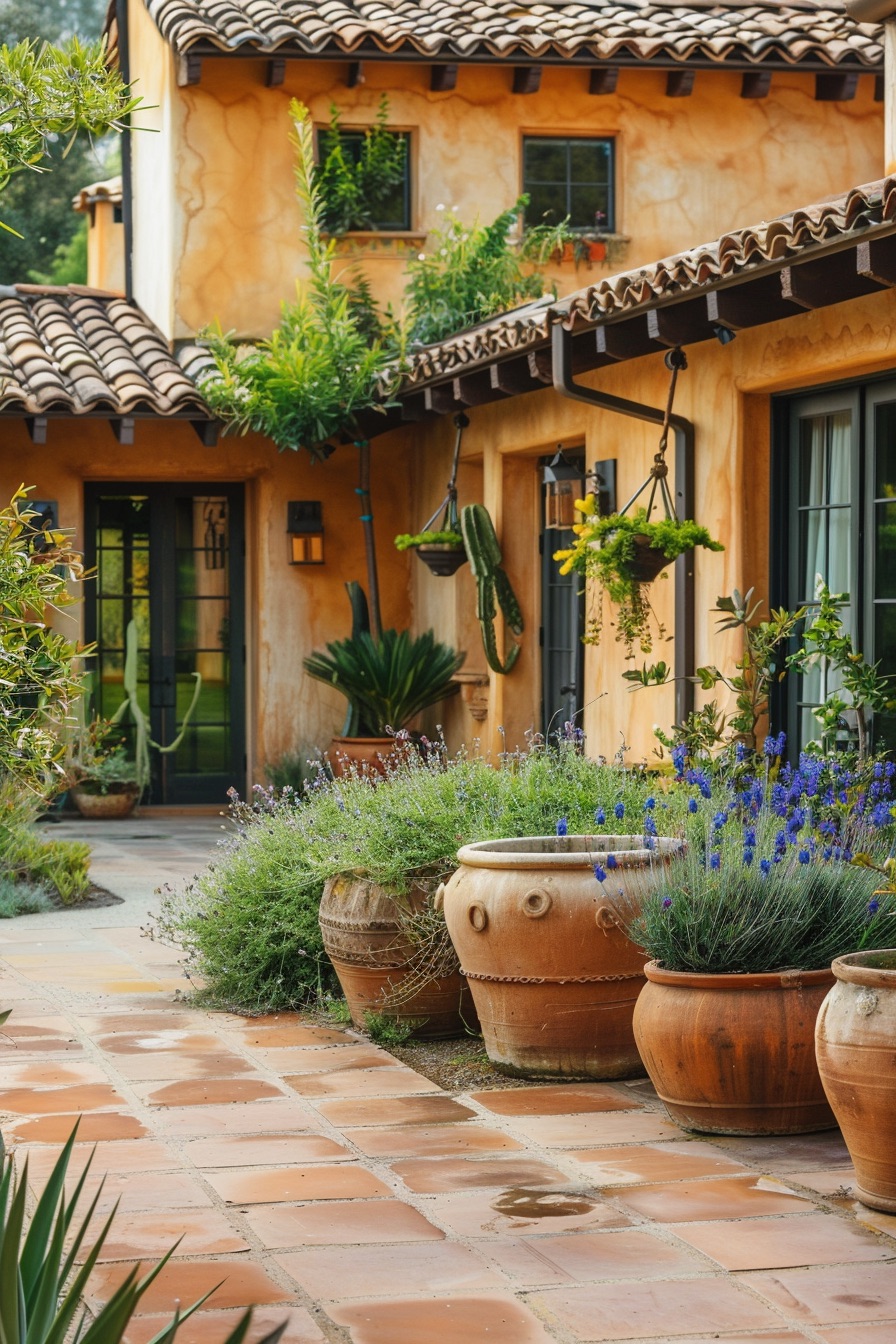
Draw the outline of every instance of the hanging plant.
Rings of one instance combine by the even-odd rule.
[[[450,577],[467,561],[467,551],[461,530],[457,506],[456,479],[463,431],[469,424],[468,417],[460,411],[453,419],[457,431],[453,459],[451,477],[448,484],[446,497],[427,521],[421,531],[415,534],[401,534],[395,538],[395,546],[401,552],[412,548],[434,575],[440,577]],[[433,531],[432,526],[441,513],[440,526]]]

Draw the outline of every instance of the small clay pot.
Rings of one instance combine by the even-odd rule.
[[[896,1211],[896,950],[877,950],[850,954],[836,959],[831,968],[837,980],[821,1006],[816,1027],[816,1052],[822,1082],[856,1169],[855,1195],[863,1204],[892,1213]]]
[[[79,813],[87,819],[113,819],[127,817],[132,813],[140,796],[141,790],[136,785],[103,794],[89,792],[76,784],[70,790],[70,795]]]

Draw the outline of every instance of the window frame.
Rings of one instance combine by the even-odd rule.
[[[617,173],[618,163],[617,136],[613,134],[602,134],[539,130],[526,130],[521,133],[520,160],[521,193],[528,194],[526,174],[526,151],[528,143],[550,141],[563,143],[566,147],[567,163],[567,172],[565,185],[566,201],[563,213],[552,223],[558,223],[570,213],[569,203],[570,193],[575,184],[571,176],[569,158],[571,146],[576,143],[592,143],[606,146],[608,151],[607,218],[603,224],[569,224],[570,232],[585,235],[590,233],[613,234],[618,231],[618,208]],[[541,221],[524,220],[526,228]],[[535,185],[554,185],[544,182]]]
[[[400,225],[374,223],[368,230],[348,230],[347,235],[372,232],[386,235],[410,233],[414,231],[414,204],[412,187],[415,175],[412,161],[415,148],[414,128],[390,125],[386,128],[388,134],[404,137],[407,147],[405,157],[405,171],[403,185],[404,223]],[[361,143],[363,137],[374,129],[374,123],[343,126],[340,128],[343,139],[355,138]],[[317,123],[314,128],[314,155],[316,165],[321,163],[322,138],[330,131],[329,123]]]

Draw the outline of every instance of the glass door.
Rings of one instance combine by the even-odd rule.
[[[152,779],[149,803],[224,803],[231,785],[244,792],[246,769],[245,755],[243,553],[243,491],[240,485],[165,485],[89,485],[86,490],[86,560],[96,572],[95,591],[87,604],[87,637],[98,645],[94,666],[94,712],[109,718],[122,703],[126,632],[131,621],[136,625],[138,653],[138,696],[154,741],[163,745],[174,743],[199,682],[198,700],[179,746],[173,753],[151,752]]]

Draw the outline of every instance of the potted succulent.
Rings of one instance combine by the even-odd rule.
[[[414,638],[409,632],[385,629],[377,640],[367,631],[359,631],[350,638],[328,644],[325,652],[317,652],[303,659],[306,674],[337,689],[349,702],[343,734],[333,739],[335,773],[342,773],[342,764],[347,757],[375,771],[382,771],[382,757],[393,751],[396,736],[420,711],[458,691],[459,685],[451,680],[463,663],[465,655],[436,640],[432,630]]]
[[[880,846],[890,828],[889,780],[882,766],[878,778],[835,757],[802,755],[798,768],[772,768],[782,742],[769,738],[765,771],[739,746],[720,770],[686,769],[682,754],[677,754],[680,784],[695,791],[688,804],[691,821],[688,851],[667,868],[627,929],[648,955],[647,983],[634,1012],[635,1035],[646,1069],[672,1118],[685,1128],[710,1133],[749,1134],[796,1133],[835,1126],[815,1064],[813,1036],[817,1012],[833,981],[829,963],[838,955],[891,942],[896,897],[875,897],[876,873],[852,861]]]
[[[399,551],[414,549],[417,555],[435,576],[444,577],[453,575],[468,559],[461,531],[449,527],[438,530],[427,530],[414,535],[404,534],[396,536],[394,544]]]
[[[582,521],[572,527],[578,538],[572,547],[555,552],[554,559],[560,561],[561,574],[576,572],[596,582],[599,592],[597,611],[591,620],[586,638],[589,643],[599,643],[603,625],[603,596],[605,592],[616,607],[617,640],[623,642],[630,657],[636,644],[644,654],[651,651],[653,638],[650,621],[652,610],[647,587],[673,560],[700,545],[714,551],[724,550],[723,544],[712,539],[707,529],[692,521],[666,516],[652,520],[646,510],[599,516],[594,494],[590,494],[575,506],[582,515]]]
[[[142,792],[137,763],[128,756],[118,725],[107,719],[96,718],[76,733],[66,771],[71,797],[78,811],[86,818],[104,818],[125,817],[132,812]]]

